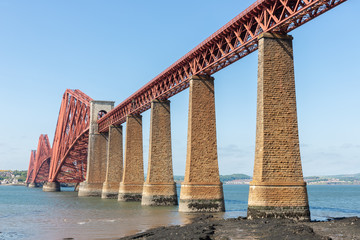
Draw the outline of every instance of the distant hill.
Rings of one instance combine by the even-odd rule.
[[[232,174],[230,175],[220,175],[220,180],[223,182],[231,181],[235,180],[246,179],[251,179],[252,177],[248,175],[244,174]]]
[[[346,179],[350,178],[358,180],[360,180],[360,173],[356,173],[358,174],[349,174],[337,175],[333,175],[327,176],[325,177],[330,177],[342,179]]]
[[[334,175],[320,176],[316,176],[304,177],[304,180],[309,184],[360,184],[360,173],[356,173],[358,174],[348,174]]]
[[[358,174],[348,174],[332,175],[318,176],[314,176],[304,177],[304,179],[315,179],[313,178],[322,179],[330,179],[335,178],[341,180],[351,179],[354,180],[360,180],[360,173],[356,173]]]
[[[358,174],[344,174],[336,175],[318,176],[314,176],[304,177],[304,180],[309,184],[360,184],[360,173],[356,173]],[[229,175],[220,175],[220,181],[224,183],[229,182],[235,181],[236,183],[236,180],[250,180],[252,177],[248,175],[244,174],[233,174]],[[174,180],[178,183],[182,182],[184,180],[184,176],[174,176]],[[239,181],[242,182],[244,181]]]

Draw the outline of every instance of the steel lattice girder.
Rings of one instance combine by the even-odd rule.
[[[61,163],[55,174],[56,181],[61,182],[80,182],[84,181],[86,177],[87,161],[87,151],[89,132],[87,128],[73,143],[71,147],[68,150],[65,155],[62,159]],[[71,172],[71,174],[68,173]]]
[[[24,182],[29,183],[33,181],[33,174],[35,162],[36,154],[36,150],[31,150],[30,160],[28,169],[26,181]]]
[[[90,112],[90,104],[91,98],[79,90],[75,90],[67,89],[63,96],[58,118],[58,120],[53,143],[53,148],[51,160],[49,179],[50,182],[56,181],[60,182],[64,182],[63,175],[67,170],[64,164],[70,161],[69,157],[71,156],[70,152],[79,151],[80,154],[76,160],[72,158],[71,161],[78,161],[78,165],[86,165],[88,130],[90,118],[89,114]],[[79,173],[74,173],[70,176],[66,178],[66,182],[80,182],[84,180],[84,172]],[[74,147],[80,148],[82,149],[74,149]],[[77,170],[86,169],[86,167]]]
[[[48,179],[49,169],[49,165],[51,154],[51,148],[49,140],[47,135],[45,134],[41,134],[39,138],[38,145],[35,156],[34,160],[33,171],[29,174],[33,175],[31,177],[31,182],[39,183]]]
[[[258,49],[258,42],[257,37],[264,32],[276,32],[285,34],[344,2],[347,0],[258,0],[248,8],[233,19],[180,59],[112,110],[98,121],[100,132],[107,132],[111,124],[120,124],[125,122],[126,116],[132,113],[140,113],[145,111],[150,108],[151,101],[155,99],[166,99],[189,87],[189,78],[193,75],[211,75]]]
[[[39,169],[36,175],[34,182],[38,183],[40,182],[44,182],[48,180],[49,173],[50,161],[50,156],[47,156],[49,157],[42,161],[39,167]]]

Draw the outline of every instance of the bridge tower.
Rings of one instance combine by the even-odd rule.
[[[47,134],[41,134],[39,138],[37,150],[36,151],[32,151],[30,160],[34,163],[30,163],[29,167],[30,171],[28,174],[27,181],[29,184],[28,183],[28,187],[39,187],[48,179],[49,173],[49,169],[51,153],[51,148],[49,140]]]
[[[250,185],[248,208],[248,219],[270,217],[279,218],[291,218],[301,220],[309,220],[310,216],[307,194],[306,184],[303,179],[299,145],[298,128],[296,104],[294,70],[292,42],[292,37],[288,35],[283,35],[271,33],[264,33],[259,36],[258,69],[257,119],[256,126],[256,139],[255,158],[253,179]]]
[[[26,183],[28,187],[33,187],[37,186],[35,184],[31,184],[33,181],[34,168],[36,155],[36,150],[31,150],[30,160],[27,174]]]
[[[102,192],[103,184],[105,181],[106,170],[107,156],[107,145],[108,133],[99,133],[97,120],[101,118],[105,114],[111,110],[114,106],[114,101],[90,101],[90,121],[89,130],[88,147],[87,164],[86,181],[80,183],[79,188],[78,196],[101,196]]]

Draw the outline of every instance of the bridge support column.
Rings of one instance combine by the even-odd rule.
[[[250,185],[248,208],[248,219],[261,218],[290,218],[300,220],[309,220],[310,216],[307,193],[306,184],[303,179],[299,145],[294,72],[292,42],[292,37],[287,35],[281,35],[268,33],[264,33],[259,38],[257,114],[255,159],[253,179]]]
[[[218,165],[216,131],[215,104],[214,87],[214,78],[202,76],[193,76],[190,80],[189,105],[188,126],[187,149],[186,168],[184,181],[181,185],[180,201],[179,206],[179,211],[184,212],[217,212],[225,210],[222,183],[220,182]]]
[[[109,126],[109,134],[108,143],[107,158],[106,179],[103,185],[102,194],[102,198],[118,198],[119,186],[120,182],[122,178],[123,164],[123,138],[122,127],[121,125],[115,126]]]
[[[124,167],[122,179],[122,182],[120,183],[118,199],[120,201],[141,201],[144,181],[143,158],[142,126],[142,115],[129,115],[126,119],[126,127],[125,146]]]
[[[90,124],[88,146],[87,166],[86,181],[81,183],[80,184],[79,189],[78,196],[101,196],[103,184],[105,180],[107,155],[107,143],[108,133],[102,134],[98,132],[98,127],[97,120],[102,114],[107,112],[111,110],[114,106],[114,102],[110,101],[90,101]]]
[[[153,100],[151,104],[151,115],[150,132],[149,155],[147,178],[143,188],[142,205],[149,205],[153,206],[164,205],[177,205],[177,200],[176,185],[173,178],[171,143],[171,132],[170,109],[170,101],[166,100]]]
[[[58,182],[45,182],[42,189],[43,189],[44,192],[59,192],[60,190],[60,183]]]
[[[35,188],[39,187],[37,183],[33,182],[30,182],[28,185],[29,188]]]

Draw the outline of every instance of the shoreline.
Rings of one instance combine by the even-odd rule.
[[[323,221],[298,222],[290,219],[261,219],[249,220],[243,217],[224,219],[215,219],[212,214],[207,215],[203,214],[194,218],[191,223],[181,226],[181,225],[161,227],[150,229],[140,233],[120,238],[121,240],[144,239],[175,239],[217,239],[221,240],[234,239],[292,239],[297,240],[307,239],[311,240],[330,239],[336,240],[345,239],[360,239],[360,217],[333,218]]]
[[[26,186],[26,184],[14,183],[15,184],[12,183],[10,184],[0,184],[0,186]]]

